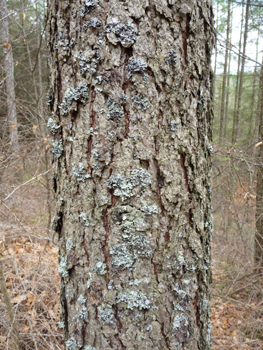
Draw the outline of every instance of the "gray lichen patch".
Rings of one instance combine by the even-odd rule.
[[[138,107],[142,110],[144,111],[148,109],[148,98],[145,96],[141,94],[138,94],[136,95],[132,98],[134,105]]]
[[[109,41],[116,45],[119,41],[124,47],[128,48],[135,42],[136,38],[136,33],[135,29],[131,23],[126,24],[121,22],[116,19],[113,19],[112,21],[107,24],[105,31],[107,33],[114,33],[114,37],[111,35],[107,34]]]
[[[81,212],[79,216],[82,221],[84,224],[84,226],[88,227],[89,226],[89,222],[87,216],[88,215],[84,212]]]
[[[105,323],[112,324],[113,322],[114,317],[114,313],[112,309],[113,308],[104,308],[104,306],[103,304],[101,308],[99,308],[99,312],[98,317],[102,319]]]
[[[119,244],[114,246],[110,248],[110,253],[112,258],[111,263],[113,265],[121,269],[131,269],[136,259],[133,253],[130,248],[129,244],[122,243],[124,244]]]
[[[173,328],[174,330],[179,329],[183,326],[186,327],[188,326],[188,319],[186,315],[182,313],[181,313],[177,315],[176,315],[173,322]]]
[[[78,299],[77,302],[81,304],[81,305],[85,304],[87,300],[86,297],[85,297],[81,294]]]
[[[64,321],[60,321],[59,324],[59,326],[57,326],[61,329],[64,329],[65,327],[65,322]]]
[[[74,247],[74,245],[71,238],[68,238],[66,244],[66,250],[69,251]]]
[[[47,127],[50,133],[53,135],[57,134],[60,130],[61,128],[53,118],[49,118],[47,123]]]
[[[175,63],[177,62],[177,55],[174,49],[171,49],[168,56],[165,60],[166,64]]]
[[[79,343],[78,343],[74,337],[72,337],[66,341],[66,349],[69,350],[74,350],[79,349],[83,346]]]
[[[107,103],[109,107],[108,106],[109,112],[108,119],[118,122],[123,118],[124,114],[123,108],[119,103],[119,102],[114,100],[111,98],[110,98]]]
[[[79,163],[77,168],[75,167],[73,167],[72,174],[73,172],[73,176],[75,176],[77,180],[77,181],[81,182],[85,182],[85,180],[91,177],[89,174],[86,174],[85,168],[84,164],[80,162],[81,163]]]
[[[130,79],[134,73],[139,73],[144,75],[147,67],[147,63],[141,58],[131,57],[128,62],[128,64],[126,68],[128,71],[128,78]]]
[[[107,270],[107,268],[106,264],[102,262],[98,262],[93,270],[99,274],[102,275],[106,274]]]
[[[84,345],[84,350],[99,350],[95,348],[90,345],[86,345],[85,347]]]
[[[107,182],[107,184],[108,188],[113,189],[114,189],[114,195],[117,196],[121,197],[122,199],[126,199],[132,197],[133,195],[132,191],[136,186],[140,186],[141,188],[145,188],[151,184],[151,176],[146,170],[142,168],[137,168],[139,169],[134,169],[131,173],[130,177],[127,178],[126,176],[118,174],[116,175],[112,175]]]
[[[90,27],[97,28],[102,26],[102,22],[99,19],[95,17],[96,18],[93,18],[89,21],[85,23],[84,22],[84,27]]]
[[[63,146],[61,138],[60,140],[53,140],[52,142],[52,146],[51,150],[50,150],[54,157],[56,158],[60,158],[62,156],[63,152]]]
[[[58,222],[60,218],[56,215],[52,218],[51,223],[52,230],[56,231],[58,224]]]
[[[84,82],[80,82],[77,86],[76,88],[71,87],[67,89],[62,102],[59,107],[61,111],[61,115],[67,115],[69,112],[69,108],[75,100],[83,103],[85,103],[87,98],[88,98],[88,85]]]
[[[97,6],[97,1],[91,0],[87,0],[84,2],[84,6],[81,9],[80,15],[81,17],[85,17],[88,13],[95,11],[95,10],[98,5]]]
[[[138,258],[151,258],[153,252],[151,247],[143,234],[131,234],[124,239],[128,242],[124,243],[115,245],[110,248],[110,252],[112,259],[111,264],[119,269],[123,270],[124,269],[128,269],[132,270],[134,264]]]
[[[66,277],[68,276],[67,263],[67,257],[63,255],[60,257],[59,268],[60,269],[58,269],[61,276],[62,277]]]
[[[123,292],[118,293],[117,298],[117,303],[124,303],[128,309],[133,310],[134,308],[138,308],[140,310],[145,310],[150,309],[151,305],[151,303],[147,296],[144,293],[135,291],[128,290]]]
[[[158,212],[158,208],[156,204],[151,205],[147,206],[146,204],[142,204],[141,209],[144,212],[148,215],[155,214],[159,213]]]
[[[173,131],[177,131],[179,123],[180,122],[175,121],[177,120],[173,120],[170,122],[171,130]]]
[[[80,53],[76,56],[75,57],[74,61],[77,61],[79,65],[80,68],[79,69],[80,73],[83,74],[89,73],[92,75],[94,75],[97,71],[98,59],[95,57],[86,57],[84,56],[82,51],[80,51]]]

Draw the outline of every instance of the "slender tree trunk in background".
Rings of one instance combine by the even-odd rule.
[[[7,9],[7,5],[6,0],[0,0],[1,26],[1,37],[3,46],[4,54],[4,59],[5,81],[7,101],[7,116],[9,127],[11,147],[13,151],[18,149],[18,130],[17,123],[16,100],[15,89],[14,68],[12,48],[12,45],[10,41],[9,30],[9,20],[8,18],[10,14]]]
[[[214,77],[213,92],[213,96],[215,99],[215,95],[216,79],[217,62],[217,56],[218,52],[217,47],[217,39],[215,42],[215,50],[214,67]],[[215,24],[216,30],[217,32],[218,24],[218,14],[219,16],[218,2],[216,2],[216,22]]]
[[[226,92],[226,102],[224,120],[224,128],[223,135],[225,139],[227,135],[227,128],[229,116],[229,105],[230,87],[230,76],[231,70],[230,72],[231,64],[231,52],[229,49],[228,58],[228,69],[227,73]],[[229,41],[231,44],[232,40],[232,36],[233,14],[233,4],[232,2],[232,7],[230,15],[231,19],[230,28],[230,36]]]
[[[41,26],[39,22],[38,7],[36,3],[36,20],[39,26],[39,31],[37,39],[39,51],[38,54],[38,72],[39,90],[38,109],[38,113],[39,117],[38,120],[41,133],[43,139],[47,137],[47,130],[45,121],[44,108],[43,99],[44,95],[43,91],[42,74],[42,67],[41,44],[42,42],[41,37],[42,33],[41,32]],[[50,179],[50,175],[48,172],[45,176],[46,187],[47,193],[47,210],[48,214],[47,225],[47,232],[50,233],[51,221],[52,212],[51,203],[51,198]],[[45,155],[44,160],[45,158],[45,168],[46,172],[49,169],[50,163],[49,149],[46,148],[44,143],[45,150],[44,148]]]
[[[55,158],[56,215],[52,224],[58,233],[60,246],[59,269],[61,276],[61,326],[64,330],[66,349],[115,349],[157,349],[207,350],[212,348],[210,334],[210,247],[212,226],[210,177],[211,163],[212,72],[210,68],[214,36],[212,32],[213,18],[210,1],[179,3],[175,1],[144,0],[124,1],[50,1],[48,3],[48,29],[51,57],[50,95],[48,100],[54,115],[47,125],[55,137],[52,150]]]
[[[241,103],[243,88],[243,82],[244,72],[245,60],[246,48],[247,40],[248,26],[249,12],[250,0],[247,0],[246,4],[245,21],[244,29],[243,46],[241,62],[241,69],[240,73],[239,86],[237,104],[236,120],[233,126],[233,134],[232,139],[233,143],[236,143],[238,139],[239,130],[239,126],[241,111]]]
[[[240,74],[240,69],[241,57],[239,54],[238,58],[237,73],[236,85],[235,92],[235,101],[233,117],[232,137],[232,143],[235,143],[234,139],[236,126],[237,111],[238,97],[239,86]],[[243,13],[244,15],[244,3],[242,3],[241,25],[240,31],[239,46],[239,52],[241,52],[242,43],[243,29],[244,18]]]
[[[252,143],[254,142],[254,137],[256,128],[258,128],[256,118],[255,108],[256,104],[256,98],[257,92],[256,94],[257,77],[258,79],[257,70],[257,64],[255,63],[253,78],[252,87],[252,94],[250,110],[250,123],[251,127],[248,130],[248,141],[249,139],[251,144]],[[258,56],[259,38],[259,30],[258,33],[256,44],[256,61],[258,60]]]
[[[28,70],[32,76],[33,85],[36,104],[37,106],[39,97],[38,95],[37,86],[35,78],[35,73],[34,75],[32,60],[31,55],[30,48],[28,44],[27,38],[27,34],[25,30],[24,19],[24,17],[22,17],[22,28],[24,39],[24,43],[25,43],[28,56],[29,69]],[[24,2],[23,0],[22,1],[22,9],[24,10],[25,7]]]
[[[219,145],[223,144],[222,143],[223,134],[224,128],[225,105],[226,91],[227,74],[228,60],[229,49],[230,43],[229,45],[230,29],[231,8],[231,2],[232,1],[228,0],[227,21],[226,42],[225,57],[224,64],[223,77],[222,88],[221,103],[220,116],[219,137]]]
[[[262,273],[263,265],[263,145],[259,145],[258,149],[257,172],[256,197],[256,223],[255,244],[255,266],[258,271]],[[259,99],[260,103],[259,112],[260,110],[259,117],[259,131],[260,141],[263,141],[263,69],[261,66],[260,83],[260,90]]]
[[[255,116],[255,129],[253,135],[252,144],[256,144],[260,140],[260,136],[259,132],[260,128],[260,124],[262,116],[261,115],[262,101],[261,97],[263,96],[262,75],[262,67],[261,69],[259,79],[259,85],[257,97],[257,106]],[[258,162],[257,155],[257,148],[253,146],[252,151],[252,162],[253,160],[252,170],[250,178],[250,182],[249,187],[250,185],[250,191],[253,192],[256,185],[254,180],[257,175],[256,163]],[[262,60],[262,65],[263,63],[263,58]]]

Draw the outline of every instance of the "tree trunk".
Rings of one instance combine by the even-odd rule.
[[[232,139],[232,143],[235,143],[234,138],[235,140],[236,121],[237,110],[238,96],[239,87],[240,73],[240,69],[241,57],[239,54],[238,57],[237,74],[236,79],[235,96],[235,100],[233,118]],[[242,3],[241,23],[240,33],[239,44],[239,53],[241,52],[242,42],[243,26],[244,18],[243,13],[244,15],[244,3]]]
[[[221,100],[220,118],[219,135],[219,145],[223,144],[222,143],[224,127],[225,106],[226,90],[227,74],[228,60],[228,56],[230,44],[229,42],[230,30],[231,7],[231,2],[232,1],[228,0],[227,21],[226,42],[225,57],[223,75],[222,91]]]
[[[252,87],[252,94],[250,110],[250,124],[251,126],[248,131],[248,140],[251,145],[254,141],[254,137],[256,133],[255,131],[257,127],[256,114],[256,100],[257,94],[259,89],[255,89],[258,84],[258,82],[257,63],[255,63],[253,78]],[[258,32],[256,44],[256,62],[258,59],[259,37],[259,29]]]
[[[4,63],[5,77],[6,75],[5,81],[7,101],[7,117],[9,128],[11,147],[13,151],[17,150],[18,146],[18,131],[17,122],[16,101],[15,88],[14,69],[12,47],[9,35],[9,22],[8,18],[10,14],[7,9],[7,5],[6,0],[0,0],[1,24],[2,28],[1,33],[4,55]]]
[[[256,270],[262,273],[263,265],[263,214],[262,216],[263,210],[263,146],[262,144],[258,146],[258,151],[257,168],[256,166],[257,173],[256,196],[256,222],[255,245],[255,253],[254,257]],[[259,117],[258,115],[259,127],[259,138],[261,142],[263,139],[263,69],[261,66],[260,83],[259,104],[258,111]]]
[[[229,49],[228,58],[228,68],[227,73],[226,92],[226,103],[225,107],[224,124],[224,128],[223,135],[226,140],[227,134],[227,128],[229,117],[229,105],[230,87],[230,77],[231,69],[230,71],[231,63],[231,52]],[[229,41],[231,44],[232,40],[232,32],[233,26],[232,28],[233,20],[233,2],[232,4],[232,8],[230,14],[231,19],[230,28],[230,36]]]
[[[49,131],[55,135],[52,150],[55,161],[54,185],[56,192],[56,215],[53,220],[53,228],[58,232],[60,247],[59,269],[61,276],[61,321],[67,349],[128,349],[181,349],[202,350],[211,349],[210,327],[210,247],[212,227],[210,174],[211,166],[211,124],[212,110],[211,57],[214,40],[211,4],[206,1],[182,3],[152,0],[116,1],[50,1],[48,3],[48,28],[51,57],[50,93],[47,99],[54,116],[48,120]]]
[[[239,85],[237,103],[237,110],[236,115],[235,122],[233,126],[233,134],[232,139],[233,143],[236,143],[238,139],[239,129],[239,125],[241,110],[241,103],[243,88],[243,80],[244,72],[245,60],[246,48],[247,40],[248,26],[249,12],[250,0],[247,0],[246,5],[245,20],[244,33],[243,42],[243,46],[241,62],[241,69],[240,74]]]
[[[214,75],[213,92],[213,96],[215,99],[216,83],[216,79],[217,63],[217,57],[218,51],[217,44],[217,40],[215,40],[215,46],[214,63]],[[217,32],[218,29],[218,19],[219,15],[218,2],[216,2],[216,21],[215,26]]]

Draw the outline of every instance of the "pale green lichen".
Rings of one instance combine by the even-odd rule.
[[[99,153],[97,149],[95,147],[94,149],[92,149],[91,154],[96,160],[99,156]]]
[[[84,23],[84,27],[90,27],[97,28],[102,26],[102,22],[97,18],[95,18],[97,17],[93,18],[88,22]]]
[[[126,24],[124,23],[119,22],[117,19],[113,19],[111,23],[110,21],[106,26],[105,33],[109,33],[112,32],[116,35],[115,42],[113,43],[117,44],[119,42],[126,48],[131,46],[135,42],[136,38],[136,33],[135,29],[131,23]]]
[[[183,326],[187,327],[189,323],[188,320],[187,316],[183,313],[179,313],[181,314],[176,315],[173,322],[173,330],[178,329],[179,329]]]
[[[145,188],[151,184],[151,176],[146,170],[142,168],[137,168],[139,169],[134,169],[131,173],[130,177],[126,177],[123,175],[118,174],[116,175],[112,175],[107,182],[107,184],[108,188],[113,189],[114,189],[114,195],[117,196],[121,197],[122,199],[126,199],[132,197],[133,195],[132,191],[136,186],[140,186],[141,188]]]
[[[74,245],[71,238],[68,238],[66,244],[66,250],[69,251],[74,247]]]
[[[53,118],[49,118],[47,123],[47,127],[50,133],[53,135],[57,134],[60,130],[61,127],[57,123]]]
[[[171,128],[172,131],[177,131],[179,123],[175,120],[173,120],[170,122]]]
[[[87,319],[88,315],[88,310],[86,306],[84,305],[82,305],[80,309],[79,314],[80,319],[85,320]]]
[[[88,98],[88,87],[86,83],[84,82],[80,82],[77,86],[76,88],[71,87],[67,89],[62,102],[59,107],[61,111],[61,115],[67,115],[69,111],[68,109],[71,104],[75,101],[79,101],[80,102],[85,103],[87,98]]]
[[[90,345],[86,345],[85,347],[84,345],[84,350],[99,350],[95,348]]]
[[[84,6],[81,9],[80,15],[81,17],[85,17],[88,13],[95,11],[95,10],[97,6],[97,1],[91,0],[87,0],[84,2]]]
[[[127,308],[131,310],[135,309],[133,308],[138,308],[139,310],[146,309],[150,309],[151,305],[151,303],[145,293],[128,290],[127,291],[118,293],[117,298],[117,303],[125,303]]]
[[[58,326],[60,329],[64,329],[65,327],[65,322],[64,321],[60,321]]]
[[[147,324],[146,329],[148,332],[152,332],[153,326],[152,325],[148,325]]]
[[[53,139],[52,144],[51,152],[55,158],[60,158],[63,153],[63,147],[62,140],[54,140]]]
[[[56,231],[58,225],[58,221],[60,218],[56,215],[52,218],[51,223],[52,230]]]
[[[106,274],[107,270],[107,267],[105,263],[99,262],[98,262],[95,267],[94,270],[94,272],[96,272],[100,274],[101,275],[102,275]]]
[[[79,216],[84,224],[84,226],[88,227],[89,226],[89,222],[87,218],[87,216],[85,212],[81,212]]]
[[[132,99],[134,104],[138,107],[140,107],[141,110],[145,111],[148,107],[148,98],[145,96],[141,94],[139,94],[135,95]]]
[[[109,107],[109,114],[108,119],[113,120],[118,122],[123,118],[124,114],[123,108],[122,107],[119,103],[118,101],[115,101],[111,98],[110,98],[107,103]]]
[[[141,58],[139,58],[131,57],[128,62],[127,68],[128,72],[128,78],[130,79],[134,73],[139,73],[144,75],[147,67],[147,63]]]
[[[136,260],[135,256],[131,251],[130,253],[130,249],[129,245],[124,243],[125,244],[119,244],[114,246],[110,248],[110,253],[112,257],[111,264],[121,269],[130,269],[133,265]]]
[[[80,305],[86,304],[84,303],[88,300],[81,294],[78,299],[78,301],[77,299],[78,303],[82,304]]]
[[[180,288],[179,284],[177,282],[173,288],[173,289],[180,297],[180,298],[184,299],[187,294],[186,291],[185,291],[181,289]]]
[[[113,322],[114,317],[114,313],[112,309],[110,308],[103,308],[103,306],[102,304],[102,308],[99,309],[99,312],[98,317],[100,318],[106,323],[112,324]]]
[[[74,350],[79,349],[83,346],[81,344],[77,342],[75,338],[72,336],[68,341],[67,339],[66,344],[67,350]]]
[[[95,58],[89,58],[84,56],[81,50],[78,56],[77,54],[76,57],[75,56],[74,61],[78,61],[78,63],[80,67],[80,73],[83,74],[88,73],[92,74],[92,75],[96,73],[97,69],[98,60]]]
[[[78,168],[73,167],[72,174],[73,172],[73,177],[74,175],[77,179],[77,181],[81,182],[85,182],[85,180],[91,177],[90,175],[85,173],[85,168],[84,164],[80,162],[78,165]]]
[[[66,277],[68,276],[67,263],[67,256],[66,258],[63,254],[60,259],[59,268],[59,272],[61,276],[62,277]]]
[[[143,204],[141,208],[141,210],[147,214],[148,215],[149,215],[153,214],[158,213],[158,208],[156,204],[155,204],[148,206],[145,204]]]

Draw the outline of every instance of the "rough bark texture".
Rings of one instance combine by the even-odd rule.
[[[262,216],[263,210],[263,144],[258,147],[258,163],[256,168],[257,172],[256,197],[256,222],[255,245],[255,267],[258,272],[262,273],[263,265],[263,214]],[[259,137],[259,140],[263,141],[263,80],[263,69],[261,66],[260,81],[260,88],[258,105],[258,113],[259,129],[258,133]]]
[[[61,326],[64,330],[67,349],[128,349],[177,349],[200,350],[211,349],[210,327],[210,243],[212,230],[210,172],[212,95],[210,60],[214,40],[211,3],[204,1],[177,2],[172,0],[96,1],[57,1],[49,1],[48,27],[51,56],[51,86],[48,98],[54,116],[48,122],[50,133],[54,135],[53,150],[56,166],[54,177],[57,205],[57,213],[53,221],[53,227],[58,232],[60,244],[61,302]]]
[[[17,125],[16,102],[15,89],[14,72],[13,55],[12,50],[12,46],[10,42],[9,31],[9,23],[8,18],[10,14],[7,8],[6,0],[0,0],[0,6],[1,28],[1,37],[3,46],[4,56],[5,81],[7,101],[7,118],[9,126],[10,133],[10,137],[11,145],[13,150],[17,149],[18,145],[18,132]]]

